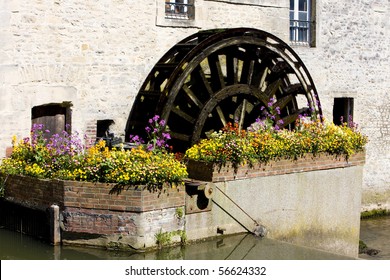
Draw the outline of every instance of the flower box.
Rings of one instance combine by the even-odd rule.
[[[314,156],[310,155],[296,160],[286,159],[279,160],[266,163],[257,163],[251,166],[247,164],[236,167],[229,163],[222,165],[214,163],[191,160],[188,161],[187,168],[189,178],[202,181],[221,182],[236,180],[259,177],[272,176],[292,173],[313,171],[320,170],[350,167],[348,166],[363,165],[365,162],[365,152],[360,152],[353,155],[347,159],[341,156],[336,157],[336,156],[325,154]]]

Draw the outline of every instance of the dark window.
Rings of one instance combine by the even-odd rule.
[[[343,123],[348,123],[353,121],[354,100],[355,99],[351,98],[341,97],[343,98],[334,98],[333,117],[333,123],[339,125]]]
[[[96,135],[97,139],[108,138],[112,138],[113,136],[112,132],[110,131],[110,127],[113,123],[114,125],[114,121],[110,119],[105,119],[107,120],[98,120],[97,123],[97,130]]]

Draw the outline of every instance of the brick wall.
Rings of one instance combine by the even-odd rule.
[[[56,204],[63,207],[64,193],[63,182],[58,180],[43,180],[35,178],[23,176],[9,175],[6,180],[5,195],[6,199],[13,202],[27,207],[36,209],[41,210],[45,210],[51,206],[52,204]]]
[[[182,218],[176,216],[176,209],[185,206],[185,193],[184,186],[178,186],[174,188],[150,189],[144,186],[134,186],[119,188],[112,184],[51,180],[43,180],[29,177],[12,175],[6,180],[5,196],[7,200],[27,207],[44,211],[53,204],[60,205],[65,240],[71,234],[110,235],[123,235],[132,237],[137,241],[127,240],[130,245],[134,242],[142,247],[142,243],[153,247],[155,240],[155,234],[160,231],[169,232],[183,229],[184,224]],[[81,238],[77,241],[72,237],[72,243],[87,242]],[[91,239],[91,243],[105,243]]]
[[[347,160],[343,157],[337,157],[329,155],[319,155],[315,157],[309,156],[295,160],[289,160],[285,159],[277,161],[272,161],[265,164],[256,164],[252,167],[248,165],[240,166],[236,169],[230,164],[219,166],[208,163],[190,161],[188,167],[188,172],[190,178],[199,180],[217,182],[232,181],[230,180],[272,176],[292,173],[341,168],[359,165],[364,165],[365,161],[365,153],[358,153],[353,155]]]

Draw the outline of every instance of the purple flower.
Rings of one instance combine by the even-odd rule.
[[[164,119],[162,119],[159,123],[160,126],[165,126],[166,123]]]
[[[161,139],[157,139],[156,144],[158,147],[162,147],[164,145],[165,141]]]
[[[270,99],[267,105],[269,106],[267,107],[272,107],[273,103],[274,105],[275,99],[273,97],[271,98]]]
[[[162,134],[163,138],[167,139],[167,140],[171,139],[171,137],[169,133],[165,133],[163,132]]]
[[[150,151],[152,151],[154,147],[153,148],[153,144],[148,144],[147,146],[147,150]]]

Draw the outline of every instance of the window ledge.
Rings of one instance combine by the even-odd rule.
[[[313,47],[308,43],[310,42],[301,42],[295,41],[291,41],[289,42],[290,46],[297,47],[306,47],[308,48]]]

